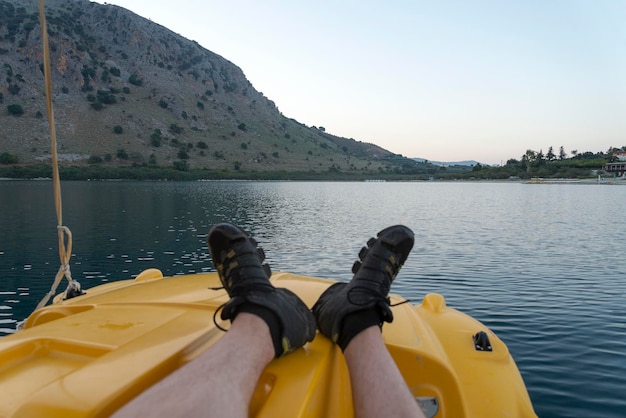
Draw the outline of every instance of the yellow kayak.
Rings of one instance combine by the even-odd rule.
[[[213,322],[214,312],[229,298],[220,285],[217,272],[164,278],[158,269],[143,271],[136,279],[109,283],[89,289],[85,295],[63,301],[58,296],[54,304],[37,310],[26,320],[24,329],[0,340],[0,416],[31,417],[63,417],[108,416],[150,386],[202,353],[225,334]],[[516,365],[504,343],[484,325],[468,316],[447,306],[442,296],[429,293],[419,305],[406,303],[393,307],[394,322],[383,326],[384,341],[416,399],[429,417],[536,417],[528,393]],[[266,368],[258,384],[250,406],[250,417],[352,417],[353,413],[349,375],[340,349],[319,333],[312,342],[286,356],[272,361]],[[271,278],[274,286],[292,289],[310,308],[332,281],[287,273],[274,273]],[[400,296],[391,295],[392,305],[404,301]]]

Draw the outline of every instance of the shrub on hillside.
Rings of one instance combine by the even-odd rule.
[[[143,84],[143,80],[135,73],[129,77],[129,83],[136,86],[142,86]]]
[[[128,158],[128,154],[123,148],[119,148],[116,153],[116,157],[119,159],[127,160],[129,157]]]
[[[0,164],[6,165],[11,164],[16,164],[18,161],[18,157],[7,152],[2,152],[4,153],[0,153]]]
[[[179,159],[184,160],[189,159],[189,155],[185,149],[180,149],[177,155]]]
[[[176,134],[180,134],[183,132],[183,128],[178,126],[177,124],[173,123],[172,123],[169,128],[172,133]]]
[[[151,136],[151,138],[150,142],[153,147],[160,147],[161,145],[161,137],[153,133]]]
[[[97,93],[97,99],[104,104],[115,104],[117,101],[116,96],[109,91],[103,90],[98,90]]]
[[[10,115],[19,116],[21,116],[24,112],[24,111],[21,105],[17,104],[12,104],[7,106],[7,110]]]

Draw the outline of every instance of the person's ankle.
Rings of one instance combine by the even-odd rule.
[[[280,320],[276,314],[270,309],[263,306],[247,303],[242,304],[237,311],[237,317],[243,313],[247,313],[255,316],[261,319],[267,325],[274,349],[276,353],[282,353],[282,348],[281,335],[282,333]]]
[[[370,309],[347,314],[343,322],[337,343],[344,353],[345,350],[354,337],[366,329],[375,326],[380,329],[383,321],[381,315],[377,309]]]
[[[347,358],[350,356],[360,352],[367,346],[369,347],[373,345],[382,344],[384,345],[384,341],[382,337],[382,327],[374,325],[364,329],[352,338],[343,351],[344,356]]]

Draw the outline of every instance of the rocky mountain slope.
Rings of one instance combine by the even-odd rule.
[[[161,26],[117,6],[93,3],[86,0],[46,0],[46,9],[51,55],[52,87],[59,152],[62,160],[73,164],[150,165],[249,171],[296,171],[395,172],[414,169],[417,163],[374,145],[331,135],[318,128],[306,126],[282,115],[273,102],[254,89],[240,68],[227,60]],[[0,152],[15,158],[22,164],[49,160],[49,136],[44,95],[42,44],[37,2],[0,0]]]

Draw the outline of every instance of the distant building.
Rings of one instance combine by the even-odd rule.
[[[608,163],[603,166],[603,170],[608,173],[610,173],[622,177],[626,176],[626,150],[613,150],[612,156],[617,158],[617,162]]]
[[[613,151],[613,156],[618,157],[616,158],[620,161],[626,161],[626,151],[623,150]]]
[[[612,173],[617,175],[618,176],[624,176],[626,173],[626,160],[620,162],[608,163],[603,166],[603,170],[609,173]]]

